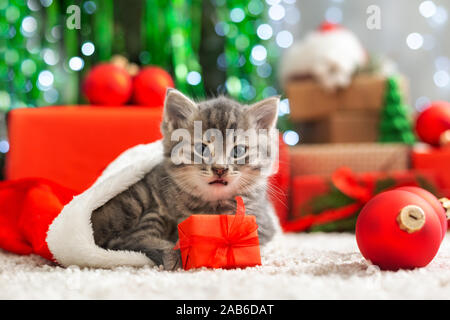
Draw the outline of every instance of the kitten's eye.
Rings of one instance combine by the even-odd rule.
[[[246,153],[247,149],[245,145],[237,145],[232,149],[231,153],[231,157],[236,158],[234,159],[240,158],[246,155]]]
[[[196,143],[194,146],[194,151],[200,156],[204,158],[209,158],[211,154],[208,146],[202,143]]]

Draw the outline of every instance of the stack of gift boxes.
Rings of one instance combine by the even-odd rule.
[[[413,127],[414,117],[412,108],[405,103],[408,99],[408,79],[397,72],[383,70],[383,66],[367,67],[373,62],[352,32],[340,26],[325,23],[317,30],[312,32],[301,42],[294,44],[284,56],[281,67],[281,79],[290,107],[289,120],[300,136],[300,143],[290,149],[291,176],[290,211],[289,221],[283,225],[286,231],[353,231],[358,213],[366,202],[377,193],[399,186],[409,185],[420,186],[440,196],[450,196],[450,174],[447,169],[450,165],[450,149],[433,147],[417,143]]]
[[[301,139],[298,145],[290,148],[291,175],[290,222],[286,224],[285,230],[290,231],[315,230],[320,231],[353,231],[357,215],[365,200],[358,197],[358,192],[366,191],[372,196],[379,192],[398,186],[411,185],[423,187],[440,195],[448,194],[450,190],[450,176],[445,175],[445,168],[450,162],[450,151],[446,150],[403,143],[380,143],[380,115],[384,110],[389,78],[380,76],[357,77],[350,86],[335,92],[329,92],[313,81],[293,81],[286,86],[290,105],[290,119],[298,130]],[[340,212],[347,207],[357,203],[361,204],[352,212]],[[403,87],[406,88],[406,80],[402,78]],[[338,183],[343,180],[347,182],[343,186]],[[407,91],[403,89],[404,99]]]

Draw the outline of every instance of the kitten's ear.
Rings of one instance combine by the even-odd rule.
[[[188,123],[191,118],[198,110],[197,105],[190,99],[184,95],[179,91],[175,89],[169,88],[166,92],[164,107],[164,117],[163,121],[168,124],[170,124],[173,129],[184,127]]]
[[[278,116],[278,107],[280,99],[280,96],[273,96],[275,97],[270,97],[256,103],[252,105],[248,106],[247,113],[250,119],[255,122],[256,129],[265,129],[269,130],[275,128]]]

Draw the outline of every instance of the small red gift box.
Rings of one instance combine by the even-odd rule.
[[[412,157],[413,169],[424,172],[429,172],[436,175],[437,183],[440,188],[442,192],[446,197],[450,197],[450,148],[435,148],[423,145],[417,145],[413,150]]]
[[[256,220],[254,216],[245,215],[245,209],[242,198],[236,196],[237,206],[236,215],[212,215],[200,214],[191,216],[178,225],[179,241],[175,249],[180,248],[183,266],[185,270],[202,267],[217,268],[240,268],[261,265],[261,260]]]
[[[359,212],[370,199],[377,194],[392,188],[403,186],[419,186],[435,192],[436,178],[431,174],[420,173],[413,171],[402,171],[387,173],[380,172],[354,173],[348,168],[342,167],[334,172],[332,176],[314,175],[293,177],[292,183],[291,219],[282,225],[285,232],[296,231],[353,231]]]

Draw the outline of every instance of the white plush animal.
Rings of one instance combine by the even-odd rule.
[[[315,79],[325,88],[329,90],[334,90],[341,87],[345,87],[350,84],[352,76],[357,69],[367,63],[368,58],[366,52],[357,38],[352,32],[338,25],[327,23],[323,23],[319,29],[310,33],[303,41],[295,43],[285,54],[281,62],[280,71],[280,80],[284,87],[288,79],[298,77],[311,76]]]

